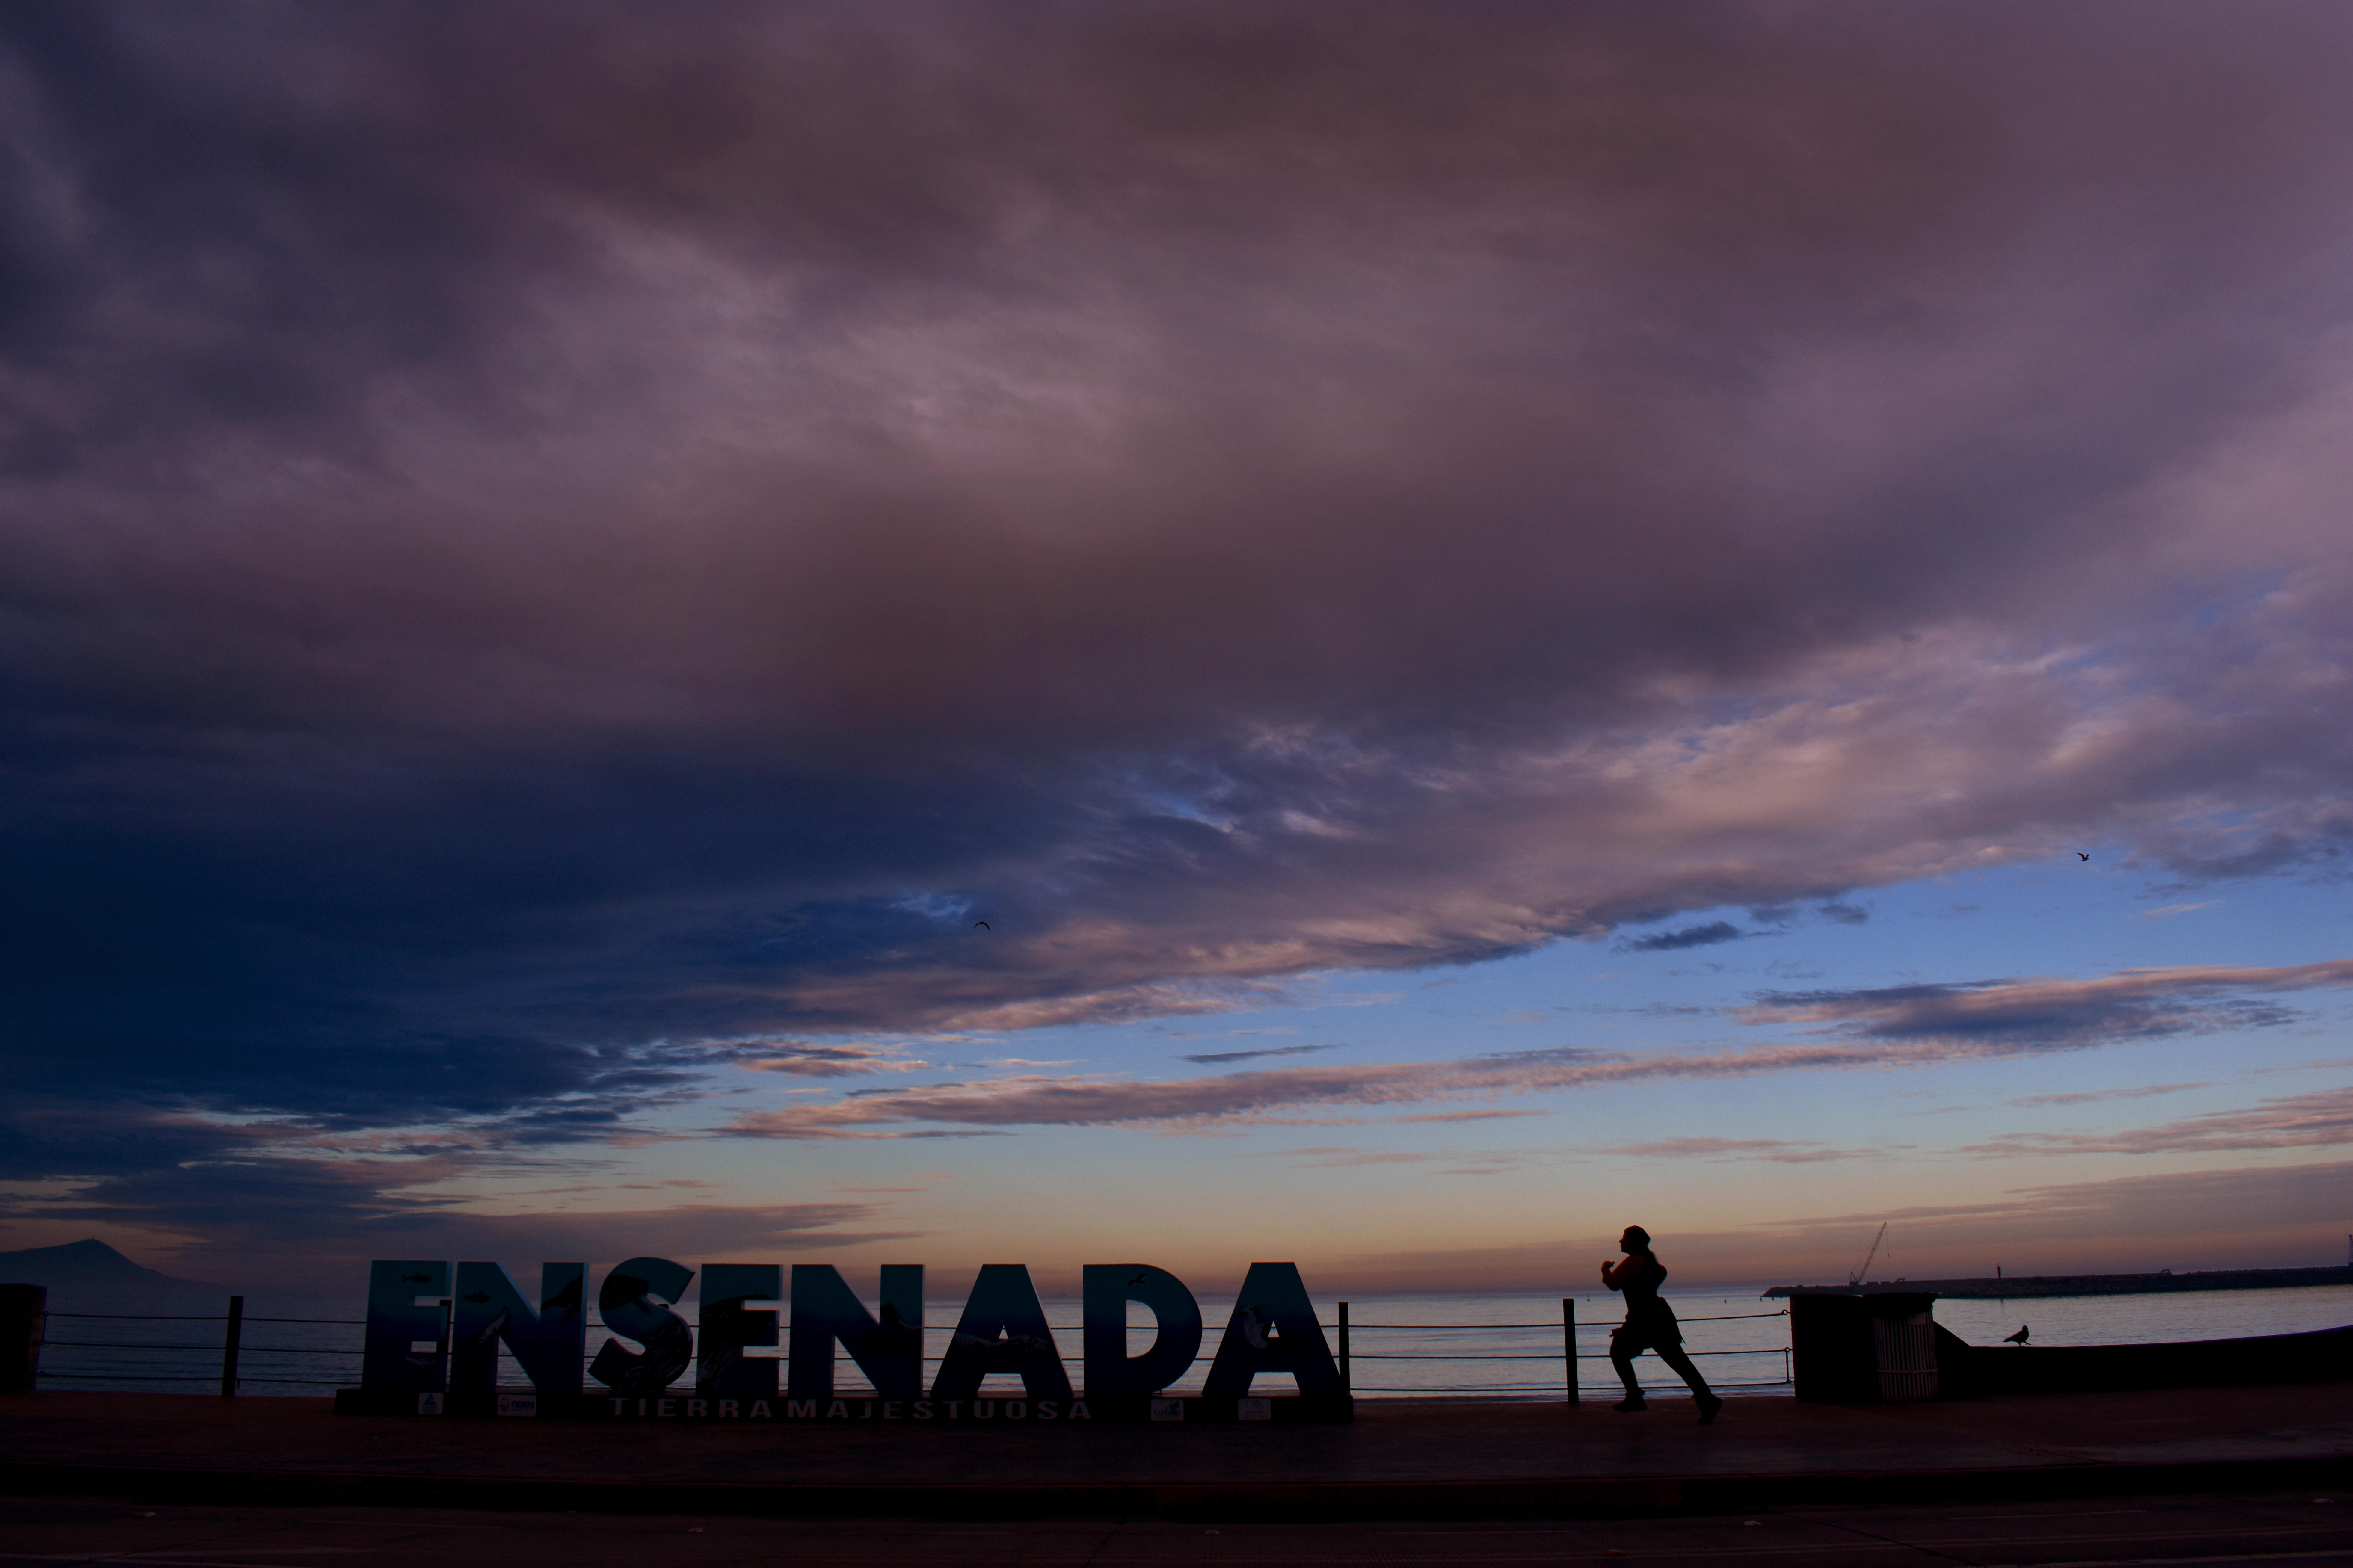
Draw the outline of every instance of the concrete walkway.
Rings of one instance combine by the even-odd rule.
[[[1353,1426],[719,1426],[336,1417],[323,1400],[56,1393],[0,1397],[0,1490],[23,1494],[135,1496],[155,1500],[459,1507],[585,1511],[967,1517],[1365,1518],[1704,1511],[1766,1504],[2054,1497],[2353,1483],[2353,1384],[2004,1398],[1972,1402],[1841,1407],[1774,1397],[1734,1400],[1716,1426],[1699,1427],[1686,1400],[1660,1400],[1643,1415],[1620,1415],[1605,1405],[1366,1403]]]

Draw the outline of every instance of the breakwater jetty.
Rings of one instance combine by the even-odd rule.
[[[1763,1294],[1767,1298],[1831,1295],[1923,1293],[1947,1299],[2007,1300],[2353,1285],[2353,1267],[2334,1266],[2318,1268],[2011,1277],[1877,1281],[1858,1284],[1774,1286]]]

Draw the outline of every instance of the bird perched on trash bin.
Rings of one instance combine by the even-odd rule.
[[[2031,1331],[2029,1326],[2022,1325],[2016,1332],[2004,1338],[2003,1342],[2018,1344],[2024,1347],[2028,1342]]]

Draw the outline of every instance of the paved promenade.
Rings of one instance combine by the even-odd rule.
[[[56,1393],[0,1396],[0,1490],[20,1495],[133,1496],[164,1501],[387,1505],[617,1512],[940,1517],[1419,1518],[1701,1512],[1788,1502],[1960,1501],[2337,1485],[2353,1481],[2353,1384],[2021,1397],[1858,1408],[1802,1404],[1785,1397],[1736,1399],[1715,1426],[1698,1426],[1687,1400],[1661,1399],[1644,1415],[1619,1415],[1604,1405],[1366,1404],[1354,1426],[708,1426],[334,1416],[324,1400]]]

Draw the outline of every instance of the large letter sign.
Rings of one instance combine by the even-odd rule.
[[[1348,1421],[1355,1408],[1295,1264],[1251,1263],[1199,1395],[1166,1395],[1197,1364],[1205,1334],[1201,1304],[1176,1275],[1149,1264],[1086,1264],[1082,1274],[1084,1390],[1077,1391],[1028,1266],[995,1263],[979,1268],[953,1333],[925,1345],[923,1265],[881,1265],[874,1311],[832,1265],[711,1263],[700,1271],[665,1258],[637,1257],[614,1266],[595,1290],[592,1319],[586,1264],[543,1263],[533,1292],[498,1261],[381,1260],[371,1264],[360,1387],[337,1391],[338,1413],[709,1422],[1010,1423]],[[1128,1314],[1139,1303],[1154,1319],[1148,1346],[1131,1355]],[[1287,1373],[1298,1397],[1251,1396],[1254,1378]],[[606,1332],[586,1372],[605,1392],[582,1387],[587,1330]],[[532,1386],[501,1386],[501,1348]],[[864,1376],[836,1389],[839,1349]]]
[[[450,1269],[448,1261],[379,1260],[372,1263],[363,1353],[363,1387],[438,1393],[447,1387],[446,1302],[450,1294]]]
[[[1147,1265],[1085,1265],[1082,1273],[1083,1373],[1089,1398],[1153,1394],[1182,1376],[1196,1361],[1204,1331],[1199,1308],[1190,1290],[1173,1273]],[[1147,1352],[1131,1359],[1127,1354],[1126,1305],[1131,1300],[1145,1304],[1156,1320],[1156,1337]]]
[[[508,1271],[496,1262],[459,1262],[455,1289],[449,1388],[453,1390],[494,1390],[497,1384],[497,1349],[502,1340],[537,1392],[549,1395],[579,1394],[586,1329],[584,1264],[543,1263],[538,1310],[534,1311]]]
[[[1292,1373],[1302,1394],[1341,1394],[1346,1392],[1324,1339],[1312,1302],[1294,1264],[1261,1262],[1250,1266],[1212,1367],[1204,1383],[1203,1394],[1208,1397],[1249,1396],[1253,1377],[1263,1373]]]
[[[791,1279],[788,1394],[795,1401],[829,1400],[833,1394],[834,1342],[839,1339],[883,1399],[911,1400],[920,1396],[922,1370],[923,1265],[883,1265],[881,1268],[881,1318],[871,1316],[833,1266],[794,1265]]]
[[[704,1268],[700,1318],[701,1348],[695,1388],[698,1395],[773,1400],[779,1389],[776,1357],[747,1357],[742,1352],[748,1348],[775,1349],[778,1343],[777,1311],[750,1309],[748,1302],[776,1302],[782,1296],[782,1269],[778,1265],[711,1264]]]
[[[1069,1400],[1071,1391],[1066,1371],[1025,1265],[986,1265],[980,1270],[932,1388],[932,1400],[967,1400],[977,1394],[983,1377],[995,1372],[1018,1374],[1030,1399]]]
[[[670,1308],[681,1298],[695,1271],[666,1259],[638,1258],[615,1266],[599,1290],[599,1311],[606,1329],[643,1343],[643,1353],[630,1352],[609,1342],[602,1347],[589,1368],[590,1374],[621,1395],[658,1395],[683,1373],[693,1355],[693,1336],[689,1325]]]

